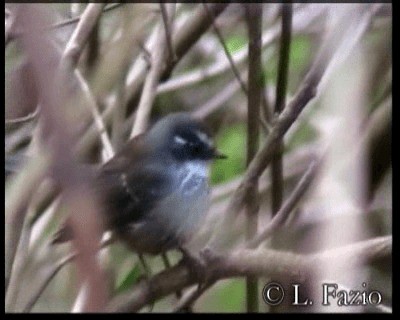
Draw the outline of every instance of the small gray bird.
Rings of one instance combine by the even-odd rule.
[[[215,149],[213,142],[206,128],[199,122],[186,113],[173,113],[160,120],[147,132],[131,140],[110,160],[97,171],[94,178],[94,187],[102,197],[104,206],[103,212],[107,228],[113,231],[115,235],[128,245],[131,249],[140,254],[144,253],[157,254],[174,248],[182,249],[184,245],[192,236],[198,228],[208,208],[209,199],[208,166],[213,159],[226,157]],[[58,240],[65,239],[65,231],[63,236],[58,235]]]

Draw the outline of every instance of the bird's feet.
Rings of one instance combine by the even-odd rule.
[[[191,274],[198,280],[199,284],[198,290],[199,289],[204,285],[208,284],[209,277],[205,261],[202,256],[203,255],[196,256],[190,252],[187,248],[183,247],[178,248],[182,253],[183,257],[182,258],[181,263],[184,263],[188,267]]]

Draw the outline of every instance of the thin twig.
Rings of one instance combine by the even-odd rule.
[[[50,31],[58,29],[67,26],[78,23],[81,20],[82,16],[77,17],[64,20],[63,21],[54,23],[44,30],[45,31],[51,30]],[[8,41],[11,41],[16,39],[22,36],[24,32],[15,31],[10,34]],[[125,3],[114,3],[112,4],[111,4],[107,7],[103,9],[103,12],[107,12],[119,7]]]
[[[152,50],[151,63],[151,67],[147,77],[146,78],[140,100],[137,110],[135,119],[130,136],[132,138],[146,130],[151,111],[156,94],[156,89],[165,65],[167,57],[166,52],[167,42],[164,29],[161,22],[158,27],[157,46],[153,52]],[[169,16],[173,13],[171,12]]]
[[[63,53],[62,59],[61,60],[63,64],[67,63],[73,70],[77,64],[83,50],[88,41],[91,34],[101,16],[105,4],[101,4],[91,3],[87,7],[81,17],[78,24],[70,38]]]
[[[246,21],[248,26],[249,44],[248,48],[249,52],[248,92],[247,131],[247,165],[249,165],[258,151],[259,143],[259,125],[261,100],[263,85],[260,80],[262,76],[261,52],[262,30],[262,4],[247,4],[245,8],[246,16]],[[259,203],[258,188],[258,181],[254,180],[248,187],[244,202],[247,219],[246,238],[249,239],[257,232]],[[258,279],[251,276],[246,277],[246,299],[248,312],[258,312]]]
[[[196,287],[181,299],[175,307],[173,311],[174,312],[181,312],[185,311],[189,308],[192,308],[193,305],[198,298],[216,282],[214,281],[211,282],[204,285],[200,288]]]
[[[44,177],[46,173],[46,168],[50,157],[46,154],[42,154],[28,162],[21,171],[10,184],[6,185],[5,196],[5,272],[5,286],[7,290],[19,241],[29,201],[34,190]]]
[[[172,37],[173,43],[172,45],[175,51],[177,57],[177,61],[169,61],[166,66],[163,66],[162,70],[161,79],[167,78],[175,66],[186,53],[208,29],[211,23],[210,19],[204,12],[203,8],[198,8],[183,26],[179,30],[175,31]],[[142,86],[145,76],[147,70],[145,62],[138,59],[137,63],[134,64],[129,75],[128,76],[125,88],[126,96],[125,94],[127,104],[137,96]],[[217,16],[222,13],[224,9],[228,6],[228,3],[222,3],[218,4],[212,4],[210,10]],[[156,42],[153,42],[149,48],[152,53],[160,44]]]
[[[237,68],[233,60],[232,56],[227,47],[224,39],[218,27],[215,22],[215,18],[212,13],[209,9],[207,4],[203,1],[203,5],[205,9],[205,10],[210,17],[212,21],[212,26],[214,31],[218,38],[218,39],[224,50],[224,52],[228,60],[231,67],[231,69],[239,83],[242,90],[247,96],[248,92],[245,82],[242,79],[240,73]]]
[[[92,93],[87,83],[78,69],[74,69],[74,74],[79,82],[81,88],[87,99],[89,107],[92,113],[95,125],[97,128],[105,153],[105,160],[109,159],[114,155],[114,151],[102,117],[98,110],[98,107],[95,98]]]
[[[291,39],[292,17],[292,3],[281,4],[282,27],[279,59],[278,74],[276,90],[276,98],[274,110],[274,115],[279,115],[285,107],[286,99],[289,67],[289,60]],[[271,201],[272,217],[276,214],[282,205],[284,188],[283,181],[283,159],[282,152],[284,149],[284,144],[282,139],[276,149],[278,150],[271,161],[271,166],[272,194]]]
[[[87,99],[89,107],[91,111],[100,135],[101,140],[106,154],[106,160],[111,158],[114,153],[110,139],[105,128],[105,126],[99,113],[95,97],[93,95],[88,85],[79,70],[75,69],[81,54],[100,18],[105,4],[89,4],[82,15],[77,26],[67,44],[61,58],[60,65],[65,71],[71,69]]]
[[[11,119],[5,119],[5,124],[7,125],[14,124],[18,124],[30,121],[37,117],[37,116],[39,112],[39,108],[37,107],[34,112],[31,113],[25,116],[17,118]]]
[[[302,198],[309,188],[313,180],[316,175],[317,170],[320,164],[321,160],[314,160],[310,165],[288,198],[280,209],[266,227],[260,232],[251,240],[247,244],[246,248],[254,248],[258,247],[261,243],[270,237],[277,229],[281,227],[298,202]]]
[[[5,303],[5,307],[9,310],[16,310],[15,307],[16,302],[18,299],[18,294],[22,291],[20,287],[24,286],[24,281],[23,279],[26,268],[28,255],[29,255],[29,244],[31,233],[31,227],[27,220],[28,219],[24,219],[23,226],[20,239],[15,257],[15,259],[8,289]]]
[[[210,16],[212,20],[212,25],[213,29],[216,34],[218,39],[224,50],[225,55],[229,62],[231,69],[235,76],[235,77],[239,83],[242,90],[247,97],[248,93],[248,90],[246,85],[242,78],[241,74],[236,66],[232,56],[226,45],[225,41],[221,32],[215,22],[215,18],[208,8],[207,3],[203,2],[204,7],[207,12]],[[270,120],[271,118],[268,106],[267,100],[263,92],[262,101],[263,107],[265,111],[265,117],[268,122],[263,122],[261,118],[260,119],[262,125],[264,125],[266,131],[268,131]]]
[[[42,282],[37,290],[34,295],[32,295],[24,307],[22,312],[30,312],[33,307],[44,291],[48,285],[61,269],[76,257],[77,253],[72,253],[67,256],[61,259],[58,263],[54,265],[47,275],[43,277],[43,282]]]
[[[203,119],[210,115],[221,107],[224,107],[226,102],[237,92],[240,86],[238,81],[234,80],[229,83],[219,92],[213,96],[200,106],[194,107],[193,116],[196,118]],[[247,70],[241,72],[243,76],[247,75]]]
[[[166,4],[160,0],[160,4],[161,12],[164,24],[165,33],[167,45],[169,53],[169,57],[172,61],[176,61],[177,57],[173,48],[172,43],[172,21],[175,11],[175,3],[168,4],[172,7],[171,10],[172,11],[170,15],[168,15]]]
[[[159,85],[157,89],[157,93],[164,93],[172,91],[193,85],[208,79],[222,74],[230,69],[231,65],[226,61],[219,62],[205,68],[185,73],[185,74],[175,77]],[[321,8],[321,10],[316,10],[312,12],[303,9],[298,11],[294,16],[293,27],[294,25],[294,33],[298,33],[305,32],[316,19],[326,12],[325,8]],[[276,25],[264,33],[262,39],[262,48],[264,49],[273,43],[279,35],[279,25]],[[237,67],[241,64],[245,62],[248,56],[248,50],[245,48],[232,55],[232,60]]]
[[[77,257],[78,253],[73,252],[60,259],[58,263],[55,264],[47,274],[47,275],[42,277],[42,283],[38,286],[37,290],[30,298],[23,309],[23,312],[30,312],[33,307],[36,303],[44,291],[50,283],[62,268],[72,261]],[[104,249],[116,240],[113,236],[106,238],[103,237],[101,244],[100,249]]]

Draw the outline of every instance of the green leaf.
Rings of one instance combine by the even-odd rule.
[[[246,151],[245,147],[246,141],[246,126],[243,124],[238,124],[227,128],[216,137],[216,144],[219,150],[228,156],[228,159],[214,161],[211,171],[211,183],[216,184],[227,181],[244,171],[245,167],[245,163]]]
[[[115,293],[118,294],[132,287],[133,284],[137,282],[138,279],[141,274],[141,271],[140,264],[137,262],[133,267],[127,274],[116,288]]]
[[[306,123],[302,123],[299,127],[296,132],[292,137],[291,140],[287,142],[286,149],[288,150],[292,150],[296,148],[306,144],[316,139],[318,135],[316,129],[314,128],[310,125]]]
[[[220,284],[220,286],[214,288],[212,292],[211,291],[209,295],[205,296],[203,301],[201,305],[202,312],[225,312],[236,313],[245,311],[245,303],[246,299],[245,294],[245,283],[244,279],[233,279],[231,280],[227,280]]]
[[[301,71],[309,62],[311,57],[311,44],[309,38],[305,36],[297,36],[292,39],[290,57],[290,67],[289,72],[293,72],[297,73]]]
[[[225,43],[229,53],[233,54],[234,53],[242,49],[246,46],[247,46],[247,38],[243,37],[244,36],[232,35],[227,39]]]

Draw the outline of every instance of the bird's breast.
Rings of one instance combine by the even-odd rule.
[[[182,193],[183,196],[192,196],[198,193],[199,195],[208,189],[208,170],[207,163],[203,161],[191,161],[183,165],[177,170],[178,182],[177,181],[178,188]]]

